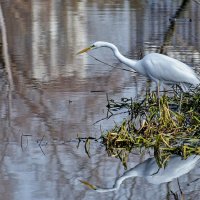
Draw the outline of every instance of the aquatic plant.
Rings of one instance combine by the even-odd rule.
[[[166,166],[167,161],[172,154],[180,155],[185,158],[192,154],[200,154],[200,89],[197,88],[181,95],[178,92],[174,91],[174,95],[169,96],[165,95],[157,99],[157,95],[154,93],[147,94],[144,99],[135,102],[131,99],[122,98],[120,102],[117,102],[113,100],[109,100],[107,106],[110,112],[113,113],[122,109],[126,109],[129,114],[128,118],[124,120],[121,124],[117,125],[112,129],[102,135],[103,142],[109,155],[119,158],[122,162],[125,168],[127,167],[128,156],[133,148],[152,148],[159,167],[163,167]]]

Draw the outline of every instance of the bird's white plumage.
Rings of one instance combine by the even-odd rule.
[[[200,80],[192,69],[192,68],[182,62],[168,56],[162,54],[156,53],[152,53],[147,55],[142,59],[138,61],[127,58],[121,54],[116,46],[110,43],[101,41],[98,41],[91,45],[90,47],[83,50],[78,53],[82,53],[92,49],[94,49],[102,47],[106,47],[111,49],[116,57],[123,63],[129,67],[133,69],[139,73],[150,78],[156,82],[158,87],[161,82],[168,83],[177,84],[178,82],[184,91],[187,89],[187,84],[190,84],[195,86],[196,87],[199,83],[200,85]]]
[[[174,155],[172,156],[171,156],[165,168],[159,168],[158,166],[155,158],[150,158],[132,168],[127,171],[121,176],[117,178],[116,177],[115,184],[110,188],[102,188],[95,186],[94,185],[96,191],[101,193],[114,191],[119,189],[121,184],[128,178],[141,177],[145,178],[149,183],[156,184],[160,184],[170,182],[177,178],[181,177],[182,175],[186,174],[192,170],[200,160],[200,156],[196,155],[189,156],[188,158],[184,160],[179,156]]]
[[[151,78],[159,81],[177,83],[187,83],[195,85],[199,84],[199,81],[193,70],[190,67],[183,63],[175,59],[161,54],[156,53],[153,53],[146,55],[142,60],[138,61],[137,65],[141,65],[140,67],[144,68],[147,76]]]

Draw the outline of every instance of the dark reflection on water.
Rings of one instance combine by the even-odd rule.
[[[112,98],[117,99],[124,97],[132,97],[136,99],[146,92],[146,79],[136,73],[131,73],[111,68],[96,61],[87,55],[76,56],[76,52],[97,40],[109,41],[116,44],[124,55],[137,59],[150,52],[159,52],[162,45],[166,54],[190,64],[198,71],[200,58],[200,42],[199,38],[200,30],[200,6],[198,1],[188,1],[181,12],[172,29],[170,20],[175,14],[183,1],[170,1],[157,0],[147,1],[135,0],[131,1],[125,0],[94,1],[90,0],[77,1],[67,0],[35,0],[29,1],[15,0],[7,1],[1,0],[8,36],[9,53],[13,64],[12,68],[15,87],[15,91],[11,96],[7,91],[6,84],[2,77],[1,86],[2,90],[0,101],[1,125],[0,146],[1,151],[0,166],[0,195],[7,199],[131,199],[134,195],[134,199],[165,199],[169,190],[167,184],[153,185],[140,178],[125,181],[118,192],[100,195],[88,190],[78,182],[78,178],[83,177],[91,182],[109,187],[114,181],[116,176],[123,174],[123,168],[118,160],[107,157],[102,146],[92,143],[90,160],[85,153],[82,144],[78,150],[75,143],[69,143],[65,141],[76,138],[77,134],[84,137],[89,135],[96,136],[101,135],[100,127],[104,130],[111,128],[115,122],[121,121],[124,116],[117,116],[109,120],[102,121],[94,126],[93,123],[102,118],[106,117],[106,92]],[[199,181],[186,185],[192,181],[198,178],[199,171],[197,168],[181,178],[181,185],[188,196],[192,199],[198,199]],[[109,49],[92,51],[93,55],[106,62],[118,66],[122,66],[113,56]],[[130,155],[130,168],[144,160],[147,156]],[[23,136],[23,141],[21,149],[21,134],[27,134],[31,136]],[[151,82],[150,87],[154,89],[155,85]],[[37,140],[43,138],[41,145]]]

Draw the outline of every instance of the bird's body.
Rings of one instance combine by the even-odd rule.
[[[183,91],[187,91],[187,85],[190,84],[196,87],[200,82],[199,78],[197,76],[193,70],[187,65],[182,62],[168,56],[162,54],[156,53],[151,53],[145,56],[143,59],[139,60],[134,60],[127,58],[121,54],[116,46],[112,44],[107,42],[103,42],[99,41],[100,42],[95,42],[94,44],[87,48],[82,50],[77,54],[80,54],[89,50],[98,48],[102,47],[106,47],[111,49],[116,57],[123,63],[134,70],[143,75],[146,76],[156,82],[158,88],[160,84],[164,82],[165,83],[178,84],[182,87]]]
[[[153,80],[158,84],[163,82],[166,83],[177,84],[181,84],[182,89],[185,91],[187,87],[187,84],[190,84],[196,86],[200,83],[200,81],[194,71],[187,65],[175,59],[165,55],[157,53],[153,53],[146,55],[142,60],[138,61],[135,65],[138,65],[138,69],[140,68],[144,70],[140,71],[141,74],[146,76]]]

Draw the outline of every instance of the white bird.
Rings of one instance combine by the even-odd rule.
[[[196,155],[193,155],[184,160],[184,159],[179,156],[174,155],[172,156],[171,156],[165,168],[159,168],[158,166],[155,158],[150,158],[139,164],[127,171],[121,176],[117,178],[116,177],[115,184],[110,188],[104,188],[98,187],[89,183],[85,181],[80,180],[80,183],[81,182],[97,192],[109,192],[114,191],[119,189],[123,181],[129,178],[140,177],[142,177],[146,179],[149,183],[154,184],[158,184],[167,183],[172,181],[176,178],[178,178],[185,174],[189,173],[196,165],[200,159],[200,156]]]
[[[118,49],[114,44],[106,42],[101,41],[97,41],[90,46],[78,52],[77,54],[80,54],[97,48],[104,47],[110,48],[113,52],[116,58],[117,58],[123,63],[137,72],[145,76],[146,76],[156,82],[158,92],[159,94],[159,88],[162,83],[179,84],[184,92],[188,90],[188,85],[192,85],[196,87],[196,86],[200,84],[200,80],[199,79],[195,73],[192,68],[182,62],[168,56],[162,54],[156,53],[151,53],[145,56],[144,57],[143,59],[139,60],[134,60],[127,58],[120,53]]]

